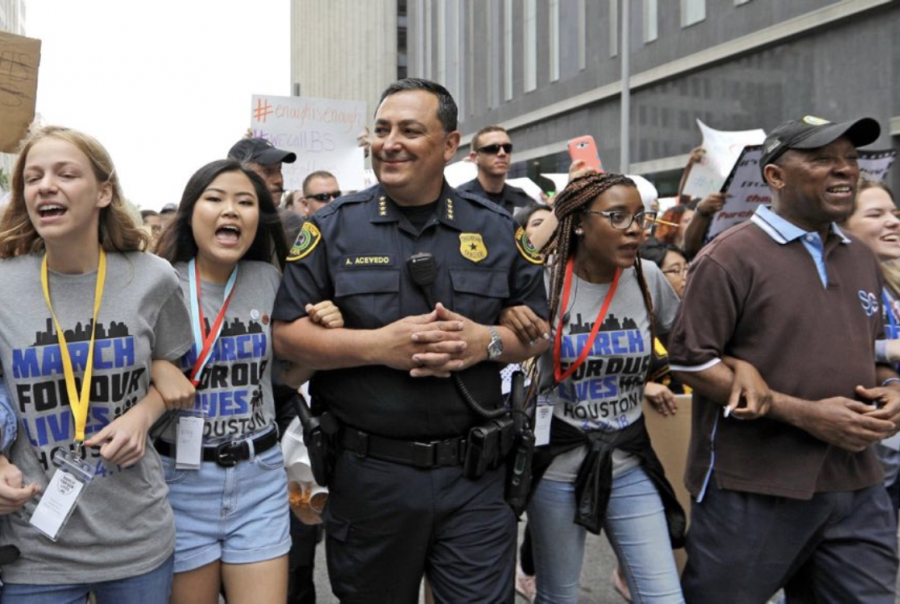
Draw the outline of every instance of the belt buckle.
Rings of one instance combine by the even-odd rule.
[[[234,443],[230,442],[226,442],[216,446],[216,463],[222,467],[228,468],[236,466],[238,462],[235,449]]]
[[[413,442],[412,457],[412,462],[415,467],[426,468],[430,468],[434,466],[434,448],[435,450],[434,443]]]
[[[436,443],[436,457],[435,464],[439,467],[459,465],[461,459],[460,452],[460,440],[456,438],[452,438]]]

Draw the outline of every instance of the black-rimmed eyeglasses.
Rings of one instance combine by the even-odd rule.
[[[502,144],[494,144],[486,145],[477,149],[477,152],[489,154],[493,155],[498,154],[501,149],[508,155],[512,153],[513,149],[513,143],[504,143]]]
[[[638,221],[639,226],[644,230],[648,230],[652,228],[655,222],[657,214],[656,212],[640,212],[636,214],[616,210],[610,211],[584,210],[588,214],[594,214],[603,216],[609,220],[612,227],[621,230],[626,230],[631,227],[634,221]]]

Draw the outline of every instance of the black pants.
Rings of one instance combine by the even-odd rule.
[[[514,514],[504,500],[505,468],[489,471],[478,481],[464,479],[460,466],[425,470],[343,452],[338,460],[325,515],[328,568],[333,592],[343,603],[362,602],[417,603],[422,574],[426,574],[437,602],[513,602],[516,525]]]
[[[898,567],[896,517],[886,490],[881,484],[857,491],[817,493],[809,501],[724,490],[711,483],[702,502],[693,504],[686,548],[689,560],[681,578],[685,600],[693,604],[761,604],[783,586],[789,603],[844,604],[850,602],[870,604],[895,604],[895,583]]]
[[[320,527],[305,525],[291,512],[291,519],[290,532],[292,540],[292,544],[289,556],[289,573],[288,604],[316,604],[316,593],[314,579],[315,548],[320,536]]]

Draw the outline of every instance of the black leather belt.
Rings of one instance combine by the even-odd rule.
[[[202,447],[202,462],[214,462],[223,467],[234,467],[238,462],[250,459],[250,446],[247,440],[226,442],[214,447]],[[259,454],[275,446],[278,442],[278,432],[274,429],[252,440],[254,454]],[[154,444],[158,454],[173,458],[173,444],[158,438]]]
[[[461,465],[465,457],[466,441],[463,436],[440,441],[420,442],[393,439],[370,434],[347,427],[342,430],[340,441],[344,449],[362,457],[371,457],[382,460],[422,468],[435,468]]]

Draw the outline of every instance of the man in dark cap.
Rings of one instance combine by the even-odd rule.
[[[295,153],[276,148],[271,142],[261,138],[246,138],[237,142],[230,150],[228,154],[229,158],[236,159],[244,163],[263,178],[272,195],[275,205],[279,207],[283,191],[282,163],[293,163],[297,159]]]
[[[694,499],[687,545],[688,563],[683,576],[684,599],[693,603],[759,603],[784,586],[789,601],[894,603],[897,566],[897,522],[872,445],[896,433],[900,424],[900,380],[892,367],[876,365],[873,348],[883,329],[879,297],[881,282],[879,264],[867,246],[841,232],[836,224],[852,212],[860,173],[856,148],[874,142],[881,132],[877,122],[868,118],[837,124],[809,116],[777,126],[764,141],[761,171],[773,194],[772,208],[761,207],[750,220],[719,235],[693,261],[683,303],[668,343],[672,370],[695,391],[686,483]],[[734,358],[750,364],[735,365]]]

